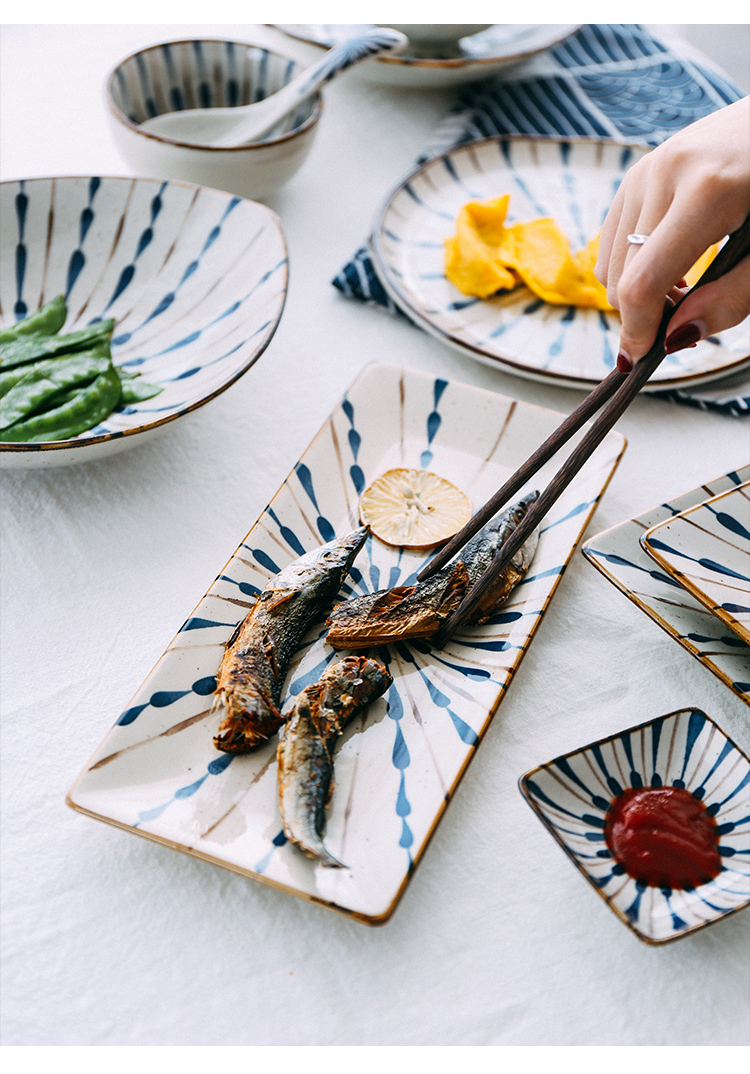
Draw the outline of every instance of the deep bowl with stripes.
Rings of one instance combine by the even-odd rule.
[[[0,182],[0,328],[14,324],[60,293],[66,298],[67,319],[62,332],[80,329],[99,319],[115,318],[111,349],[114,364],[162,388],[161,393],[138,404],[119,406],[95,428],[68,440],[0,444],[0,467],[46,467],[99,459],[146,440],[223,392],[247,372],[268,346],[281,317],[287,292],[288,260],[285,239],[277,216],[265,206],[221,191],[162,180],[105,176],[73,176]]]
[[[657,945],[680,938],[750,905],[750,760],[704,712],[690,707],[661,716],[563,755],[525,774],[518,783],[522,794],[567,855],[616,915],[644,942]],[[715,822],[722,869],[712,880],[684,890],[650,886],[630,876],[612,854],[605,840],[605,819],[614,800],[627,788],[681,787],[699,799]]]
[[[314,139],[322,107],[321,94],[314,95],[283,120],[263,140],[229,148],[204,146],[174,139],[144,129],[141,124],[155,116],[182,109],[242,106],[257,102],[278,91],[303,70],[303,65],[278,53],[242,41],[207,38],[158,43],[128,56],[113,68],[106,81],[105,94],[109,127],[119,152],[138,175],[184,180],[236,193],[247,198],[262,198],[274,193],[296,173],[306,159]]]

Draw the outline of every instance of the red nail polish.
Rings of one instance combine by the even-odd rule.
[[[633,363],[631,358],[624,352],[620,351],[617,357],[617,367],[618,371],[625,374],[631,372],[633,368]]]
[[[678,350],[694,346],[703,336],[703,332],[700,325],[694,322],[689,322],[677,329],[667,337],[665,342],[666,354],[672,353]]]

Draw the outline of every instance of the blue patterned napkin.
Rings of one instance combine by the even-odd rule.
[[[431,143],[417,159],[417,164],[466,142],[500,134],[543,136],[584,136],[657,145],[674,132],[743,95],[709,60],[685,43],[669,44],[637,25],[586,25],[566,40],[525,64],[513,78],[487,80],[467,85],[459,92],[455,107],[439,126]],[[750,415],[750,371],[694,389],[662,392],[657,396],[696,407],[738,415]],[[405,316],[388,298],[378,278],[367,247],[363,246],[332,282],[345,296],[384,308],[395,315]]]

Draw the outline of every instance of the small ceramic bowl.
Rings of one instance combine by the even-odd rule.
[[[523,776],[519,782],[522,794],[572,861],[620,919],[644,942],[655,945],[676,939],[750,905],[750,760],[702,711],[684,709],[654,719],[550,761]],[[605,818],[615,799],[627,788],[682,787],[701,801],[716,823],[721,869],[714,879],[691,888],[652,887],[630,876],[609,850],[604,836]]]
[[[0,468],[39,468],[99,459],[143,442],[227,389],[252,366],[269,344],[282,314],[287,291],[288,263],[285,240],[277,216],[266,206],[226,193],[189,184],[142,178],[76,176],[0,182],[0,328],[10,327],[61,293],[66,298],[67,318],[61,330],[67,333],[109,316],[116,321],[110,346],[114,364],[162,388],[161,393],[142,402],[119,406],[96,427],[68,440],[27,443],[0,442]]]
[[[110,129],[120,154],[140,175],[183,180],[236,193],[247,198],[261,198],[272,194],[295,174],[310,152],[322,106],[320,94],[315,95],[279,124],[263,141],[230,148],[215,148],[178,141],[143,129],[141,124],[148,119],[167,112],[198,107],[230,107],[254,103],[278,91],[303,70],[303,66],[275,52],[243,42],[214,39],[192,39],[152,45],[125,58],[108,75],[105,92]]]

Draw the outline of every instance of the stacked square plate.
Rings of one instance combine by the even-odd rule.
[[[597,535],[583,546],[583,555],[640,608],[731,689],[746,704],[750,705],[750,465],[729,473],[625,523]]]

